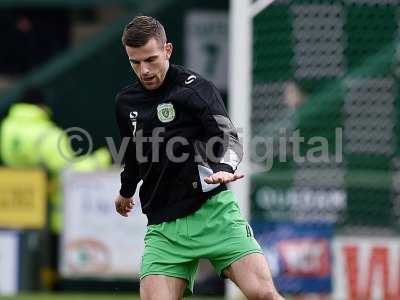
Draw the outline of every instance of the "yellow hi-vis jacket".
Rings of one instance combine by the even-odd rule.
[[[61,200],[61,195],[59,185],[59,173],[68,166],[79,171],[91,171],[108,167],[111,162],[111,158],[107,149],[100,149],[82,159],[72,163],[68,158],[72,158],[74,154],[67,136],[64,131],[51,121],[50,116],[46,109],[39,106],[25,103],[19,103],[12,106],[8,115],[0,125],[0,155],[5,165],[11,167],[29,168],[30,167],[44,167],[48,172],[50,176],[49,188],[50,210],[50,218],[49,222],[50,228],[54,233],[59,233],[62,227]]]

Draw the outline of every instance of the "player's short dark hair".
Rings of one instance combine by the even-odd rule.
[[[167,40],[165,30],[162,24],[156,19],[152,17],[148,16],[137,16],[129,22],[125,27],[122,37],[122,43],[124,46],[135,47],[139,47],[143,46],[152,38],[159,42],[160,46],[163,46]]]

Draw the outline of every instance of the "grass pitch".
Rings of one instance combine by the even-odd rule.
[[[77,293],[32,293],[28,294],[21,294],[17,296],[0,296],[0,300],[111,300],[139,300],[139,296],[136,294],[131,294],[121,293],[123,294],[115,293],[109,293],[95,294],[91,293],[89,294]],[[219,298],[213,297],[197,297],[193,296],[184,299],[197,300],[223,300],[222,296]]]

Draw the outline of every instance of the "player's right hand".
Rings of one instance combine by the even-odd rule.
[[[121,215],[125,217],[128,217],[128,213],[130,212],[135,204],[135,202],[133,198],[127,198],[123,197],[120,195],[118,195],[115,201],[115,207],[117,212]]]

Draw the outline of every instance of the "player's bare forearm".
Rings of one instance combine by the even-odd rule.
[[[125,217],[128,217],[128,214],[132,209],[135,204],[135,202],[133,198],[126,198],[120,195],[118,195],[115,201],[115,207],[117,212],[121,215]]]
[[[213,174],[209,176],[204,178],[204,181],[209,184],[228,183],[233,182],[244,177],[244,175],[242,174],[234,173],[234,174],[227,172],[223,171],[219,171],[219,172]]]

